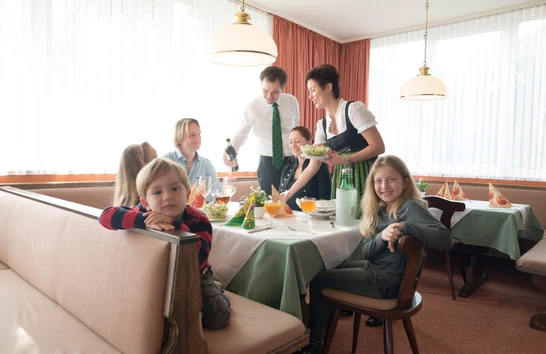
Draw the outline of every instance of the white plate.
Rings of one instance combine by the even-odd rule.
[[[311,217],[318,218],[326,218],[335,214],[335,207],[333,208],[317,208],[311,213],[310,214]]]
[[[226,216],[222,218],[210,218],[209,216],[209,221],[212,222],[218,222],[227,220],[229,218],[226,214]]]
[[[311,159],[323,161],[324,160],[330,158],[330,156],[329,155],[313,156],[306,155],[302,153],[301,156],[305,157],[307,159]]]

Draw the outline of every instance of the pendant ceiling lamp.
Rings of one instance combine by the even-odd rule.
[[[426,18],[426,23],[424,37],[425,46],[424,53],[424,59],[423,66],[419,69],[420,73],[415,77],[406,82],[402,87],[400,93],[401,100],[414,100],[421,101],[445,99],[447,95],[447,90],[443,82],[439,79],[430,75],[428,65],[427,67],[426,55],[428,35],[428,11],[429,5],[428,0],[425,1]]]
[[[210,55],[209,60],[215,63],[219,64],[235,66],[263,66],[272,64],[276,59],[278,54],[277,47],[271,36],[261,29],[252,25],[249,21],[251,17],[249,13],[245,12],[245,5],[244,0],[242,2],[241,11],[236,13],[236,22],[219,30],[213,36],[210,42]]]

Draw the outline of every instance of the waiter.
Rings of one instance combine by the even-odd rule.
[[[237,152],[246,141],[250,130],[257,137],[257,144],[256,148],[260,156],[257,172],[259,187],[271,196],[271,185],[278,189],[283,165],[289,161],[292,155],[289,146],[289,131],[300,124],[300,114],[297,99],[292,95],[282,92],[287,80],[287,74],[281,67],[269,66],[260,73],[260,80],[262,84],[262,95],[255,98],[245,107],[242,119],[235,133],[231,139],[232,145]],[[233,164],[229,159],[228,155],[224,153],[224,163],[230,168]]]

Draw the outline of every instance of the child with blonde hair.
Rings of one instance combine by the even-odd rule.
[[[157,151],[147,142],[129,145],[123,152],[120,161],[115,184],[113,205],[118,206],[122,205],[133,206],[139,204],[139,196],[136,187],[136,177],[140,170],[150,161],[157,157]]]
[[[210,329],[219,329],[224,327],[228,324],[230,317],[230,304],[228,299],[214,282],[212,270],[208,260],[212,242],[212,226],[206,215],[198,209],[186,203],[190,192],[190,186],[186,172],[181,165],[166,158],[156,158],[141,169],[136,178],[136,186],[141,205],[135,206],[117,206],[106,208],[102,213],[98,221],[105,227],[114,230],[132,228],[149,228],[159,230],[171,230],[176,229],[197,234],[200,239],[198,243],[199,252],[198,256],[200,269],[203,304],[203,327]]]
[[[320,353],[325,330],[332,309],[320,299],[322,289],[329,288],[380,299],[393,299],[397,297],[406,266],[406,255],[397,250],[398,241],[403,234],[410,234],[428,247],[444,251],[452,249],[452,238],[450,232],[428,211],[426,203],[420,197],[412,177],[405,163],[397,156],[387,155],[378,158],[373,165],[366,180],[366,188],[361,203],[363,214],[360,230],[364,237],[362,249],[364,261],[356,261],[343,263],[336,269],[321,272],[311,281],[310,292],[310,321],[311,337],[310,344],[301,352],[306,353]]]

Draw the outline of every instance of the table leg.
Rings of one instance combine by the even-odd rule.
[[[474,290],[475,290],[480,286],[487,281],[488,277],[487,275],[483,273],[483,253],[486,249],[485,247],[473,246],[470,249],[470,261],[468,266],[466,270],[466,279],[465,283],[462,287],[459,292],[459,296],[464,298],[468,298]]]

